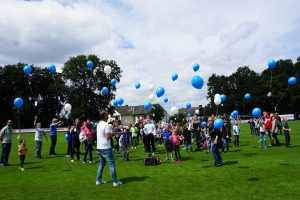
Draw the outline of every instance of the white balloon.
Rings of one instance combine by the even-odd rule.
[[[67,110],[65,111],[70,112],[72,108],[71,104],[67,103],[64,105],[64,110]]]
[[[149,85],[148,89],[149,89],[150,92],[154,91],[154,86],[153,85]]]
[[[111,67],[107,65],[104,67],[104,71],[106,75],[110,75],[111,73]]]
[[[155,99],[155,95],[154,94],[150,94],[148,98],[149,98],[150,102],[153,102]]]
[[[215,94],[214,99],[218,99],[221,98],[220,94],[216,93],[218,94]]]
[[[170,110],[172,114],[176,114],[177,112],[177,107],[176,106],[172,106]]]
[[[197,114],[199,114],[199,110],[197,110],[199,109],[195,110],[195,114],[199,115]]]
[[[221,98],[216,98],[215,97],[214,102],[216,105],[220,105],[221,103]]]

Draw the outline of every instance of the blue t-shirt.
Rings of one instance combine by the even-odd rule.
[[[163,137],[166,138],[164,142],[166,143],[164,144],[168,144],[173,142],[169,139],[172,134],[172,132],[170,131],[164,131],[163,133]]]
[[[56,136],[57,134],[57,129],[56,125],[52,124],[50,124],[50,136]]]

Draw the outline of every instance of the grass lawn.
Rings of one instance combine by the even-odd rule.
[[[227,154],[222,154],[224,166],[217,168],[212,166],[214,161],[211,154],[206,154],[206,151],[188,153],[181,151],[183,162],[179,163],[166,162],[158,166],[143,166],[143,148],[141,144],[136,150],[131,150],[130,161],[122,164],[119,154],[115,154],[117,174],[123,185],[113,188],[108,166],[105,167],[103,180],[108,180],[108,184],[96,186],[95,181],[96,174],[99,163],[96,152],[92,152],[97,163],[93,165],[88,164],[84,165],[78,161],[71,163],[69,158],[65,156],[67,145],[63,134],[59,134],[56,150],[58,154],[55,158],[49,158],[48,155],[50,142],[44,141],[42,153],[43,159],[35,161],[34,154],[34,134],[24,134],[29,150],[25,162],[25,172],[18,170],[19,160],[17,153],[17,145],[16,136],[14,136],[9,162],[11,166],[4,168],[0,168],[0,199],[7,199],[125,199],[166,199],[170,198],[181,199],[300,199],[300,156],[300,121],[288,122],[292,129],[291,140],[292,146],[288,150],[283,146],[260,150],[257,137],[250,137],[248,125],[241,125],[240,147],[234,149],[231,142],[231,152]],[[158,147],[160,158],[165,159],[164,147]],[[284,144],[284,136],[280,134],[279,141]]]

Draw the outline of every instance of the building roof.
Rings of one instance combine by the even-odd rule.
[[[150,110],[145,110],[143,105],[139,105],[141,106],[118,106],[114,109],[122,116],[123,115],[146,115],[150,113]]]
[[[180,108],[178,111],[179,114],[185,114],[183,115],[189,114],[194,115],[196,110],[200,108],[197,107],[191,107],[190,109],[184,108]]]

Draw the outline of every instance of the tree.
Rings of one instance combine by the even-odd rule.
[[[98,117],[99,109],[107,109],[112,115],[113,111],[113,107],[109,106],[111,101],[115,98],[114,90],[116,92],[116,87],[110,85],[110,80],[113,78],[119,82],[120,80],[122,71],[115,61],[111,60],[101,60],[95,55],[83,56],[85,55],[80,55],[75,57],[72,57],[64,64],[62,74],[63,78],[66,82],[70,82],[67,94],[67,101],[72,105],[72,109],[71,113],[72,117],[90,118],[97,119]],[[104,72],[104,68],[107,64],[109,66],[113,69],[111,73],[108,77]],[[109,88],[110,94],[104,95],[100,92],[104,86],[105,87]],[[94,65],[94,69],[88,69],[86,65],[88,60],[92,61]]]
[[[153,119],[156,123],[160,121],[164,118],[165,114],[165,111],[161,105],[157,104],[155,104],[152,108],[150,114],[151,114]]]

